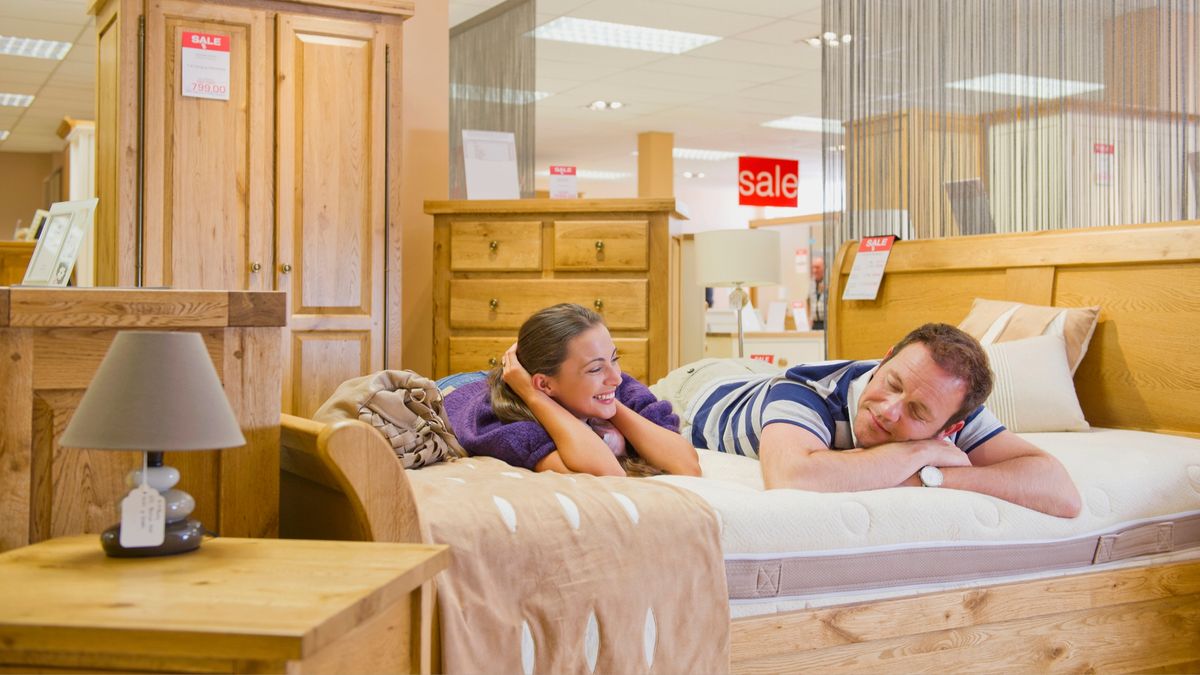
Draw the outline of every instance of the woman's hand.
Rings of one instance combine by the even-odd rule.
[[[536,390],[533,385],[532,378],[517,358],[517,343],[514,342],[501,358],[502,368],[502,380],[519,396],[528,404],[530,395],[534,394]]]

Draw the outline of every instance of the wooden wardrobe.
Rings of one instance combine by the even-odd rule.
[[[400,311],[400,273],[388,260],[399,261],[400,67],[402,22],[413,13],[412,2],[400,0],[94,0],[97,32],[97,285],[287,291],[288,328],[283,333],[282,411],[309,416],[342,380],[385,367],[388,357],[387,314]],[[229,36],[229,100],[190,97],[183,94],[182,51],[185,32]]]

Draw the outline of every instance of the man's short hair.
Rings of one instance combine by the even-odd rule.
[[[993,386],[993,378],[986,353],[975,338],[954,326],[942,323],[927,323],[912,331],[896,344],[891,353],[884,359],[884,363],[909,345],[919,343],[925,345],[935,363],[952,375],[962,380],[965,385],[964,399],[960,407],[943,426],[943,429],[963,420],[987,400]]]

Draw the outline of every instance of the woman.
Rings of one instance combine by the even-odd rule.
[[[667,401],[658,401],[643,384],[621,372],[617,349],[600,315],[576,304],[560,304],[536,312],[522,324],[517,341],[503,356],[501,365],[490,372],[487,378],[456,388],[445,397],[445,409],[458,439],[469,454],[493,456],[513,465],[537,471],[577,472],[598,475],[648,475],[663,473],[700,476],[697,452],[677,431],[679,422]]]

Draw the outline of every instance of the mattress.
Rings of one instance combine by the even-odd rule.
[[[1060,459],[1075,481],[1084,502],[1081,514],[1073,520],[1053,517],[985,495],[960,490],[905,487],[853,493],[818,493],[799,490],[763,490],[757,461],[739,456],[700,450],[704,478],[665,476],[655,478],[695,492],[711,505],[720,517],[722,547],[731,602],[751,603],[776,602],[835,593],[853,594],[878,589],[994,578],[1115,563],[1200,546],[1200,440],[1138,431],[1094,429],[1085,432],[1022,434],[1025,438]]]

